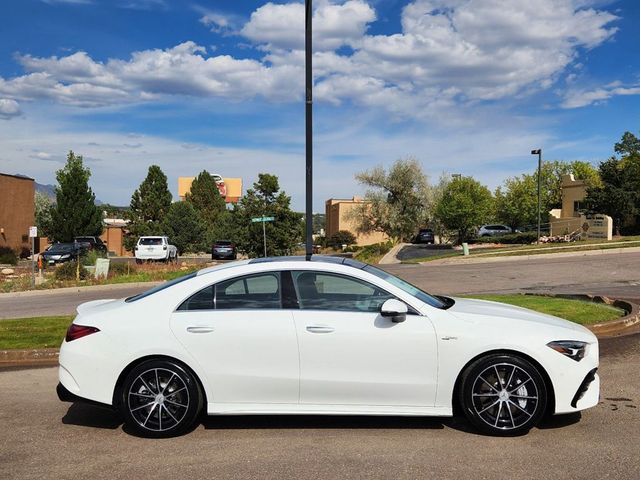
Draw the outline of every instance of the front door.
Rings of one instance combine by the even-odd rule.
[[[395,323],[379,314],[381,303],[394,296],[361,279],[324,272],[296,271],[292,273],[300,308],[294,311],[294,315],[300,351],[300,404],[327,405],[410,406],[432,407],[435,402],[437,375],[437,356],[435,332],[428,318],[415,314],[408,314],[404,323]]]

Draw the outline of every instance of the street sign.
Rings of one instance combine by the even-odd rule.
[[[35,226],[30,226],[29,229],[29,238],[37,238],[38,236],[37,231],[37,227]]]
[[[255,217],[250,220],[253,222],[270,222],[275,220],[275,217]]]

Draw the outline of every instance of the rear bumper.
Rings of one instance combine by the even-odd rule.
[[[81,397],[69,391],[63,384],[59,382],[56,388],[56,392],[60,401],[64,402],[77,403],[75,402],[82,403],[98,406],[105,408],[114,409],[112,406],[104,403],[98,402]]]

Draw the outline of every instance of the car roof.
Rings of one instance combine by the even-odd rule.
[[[339,264],[359,269],[363,269],[368,264],[347,257],[343,257],[319,255],[313,255],[308,258],[305,256],[291,256],[265,257],[231,262],[210,267],[197,271],[198,276],[231,268],[253,264],[261,264],[291,262],[313,262],[331,264]]]

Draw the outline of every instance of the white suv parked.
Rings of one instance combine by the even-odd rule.
[[[137,245],[135,247],[135,253],[136,263],[141,263],[146,260],[167,261],[172,261],[176,262],[178,257],[176,246],[170,244],[167,236],[144,236],[139,238]]]

